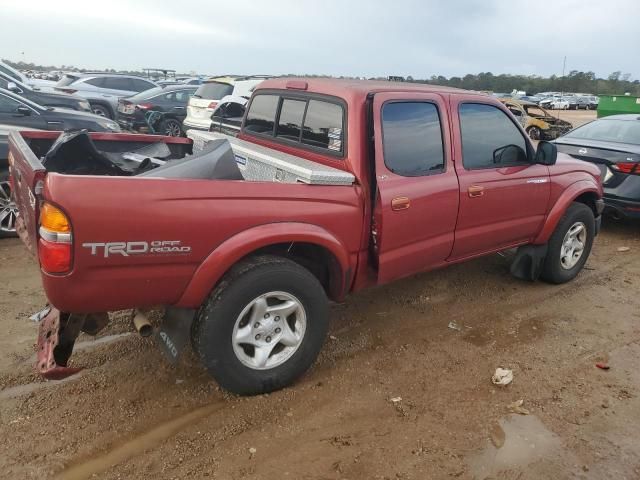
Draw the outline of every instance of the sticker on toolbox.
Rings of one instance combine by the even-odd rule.
[[[247,158],[237,154],[235,154],[235,159],[238,164],[242,165],[246,165],[247,161]]]

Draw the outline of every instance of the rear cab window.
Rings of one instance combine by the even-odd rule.
[[[316,95],[292,94],[288,92],[280,93],[258,93],[254,95],[248,108],[243,127],[243,132],[254,135],[272,137],[274,140],[304,149],[312,150],[338,157],[343,157],[345,146],[344,130],[346,115],[346,108],[344,103],[336,98]]]
[[[233,85],[227,83],[219,82],[207,82],[200,85],[196,91],[194,95],[197,98],[212,100],[219,100],[224,97],[231,94],[233,91]]]

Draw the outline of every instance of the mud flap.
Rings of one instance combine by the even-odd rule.
[[[156,332],[154,337],[160,348],[171,363],[176,364],[180,354],[189,340],[191,329],[191,325],[195,315],[195,309],[188,309],[172,307],[167,307],[160,327]]]
[[[546,257],[548,248],[546,244],[544,245],[528,245],[519,247],[510,268],[511,274],[517,278],[529,281],[534,281],[538,279],[542,269],[543,263]]]

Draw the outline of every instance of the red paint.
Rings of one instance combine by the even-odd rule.
[[[322,79],[274,79],[263,82],[259,88],[286,91],[304,83],[308,93],[334,96],[346,104],[346,151],[342,159],[244,134],[240,138],[354,173],[357,182],[352,186],[317,186],[229,181],[77,176],[46,173],[22,138],[56,138],[57,132],[28,132],[10,135],[10,151],[14,157],[13,184],[21,214],[21,236],[28,245],[37,245],[37,212],[30,204],[29,190],[43,179],[43,198],[65,210],[73,225],[73,268],[68,274],[59,275],[41,274],[49,301],[64,312],[85,313],[158,305],[200,306],[220,279],[238,260],[267,245],[306,242],[322,247],[333,256],[332,291],[337,299],[352,291],[519,245],[546,242],[571,201],[586,193],[602,198],[598,168],[560,154],[558,164],[552,167],[537,165],[469,171],[463,168],[457,104],[469,100],[493,105],[509,113],[501,103],[483,94],[426,85]],[[379,110],[384,101],[422,99],[436,103],[443,123],[446,172],[424,177],[401,177],[388,170],[384,163]],[[157,241],[179,241],[191,250],[181,255],[113,255],[93,254],[82,243],[109,242],[148,242]],[[373,95],[374,147],[378,186],[376,203],[372,205],[367,120],[367,96]],[[126,134],[92,134],[94,140],[188,143],[188,139]],[[378,229],[378,249],[373,263],[369,250],[372,212]]]

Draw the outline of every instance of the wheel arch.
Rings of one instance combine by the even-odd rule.
[[[114,119],[115,117],[115,112],[112,106],[109,102],[103,100],[95,99],[94,99],[87,100],[91,106],[95,105],[99,105],[106,108],[109,111],[110,115],[110,119]]]
[[[597,186],[593,182],[586,180],[581,180],[570,185],[558,199],[551,209],[539,234],[532,243],[537,245],[547,243],[557,225],[569,206],[575,202],[586,204],[594,213],[597,217],[596,202],[599,197],[599,191]]]
[[[239,233],[217,246],[199,266],[176,306],[195,308],[199,307],[218,283],[231,268],[251,256],[268,254],[281,256],[295,262],[308,269],[322,284],[329,298],[340,301],[346,294],[353,276],[348,251],[342,242],[323,228],[309,224],[284,222],[257,226]]]

